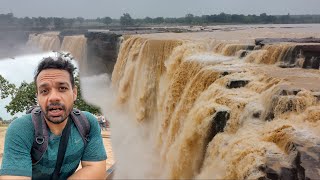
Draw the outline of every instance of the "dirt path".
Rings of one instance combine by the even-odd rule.
[[[0,166],[2,162],[2,159],[4,145],[4,140],[5,134],[7,127],[0,127]]]
[[[106,150],[108,159],[107,160],[106,165],[106,169],[110,168],[114,163],[115,161],[114,162],[114,157],[112,149],[110,136],[111,136],[109,129],[108,131],[102,131],[103,142]]]

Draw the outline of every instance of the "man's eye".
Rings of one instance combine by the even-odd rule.
[[[68,89],[67,87],[60,87],[60,90],[64,91]]]
[[[39,91],[41,92],[39,93],[43,94],[48,93],[48,90],[44,89]]]

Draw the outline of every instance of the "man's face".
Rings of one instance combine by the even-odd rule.
[[[72,110],[74,102],[77,97],[77,91],[76,87],[72,88],[72,85],[70,81],[70,76],[68,72],[64,70],[51,69],[41,70],[36,80],[37,88],[37,99],[40,106],[47,120],[55,124],[61,123],[66,120],[68,116]]]

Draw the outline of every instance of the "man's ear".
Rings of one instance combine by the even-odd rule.
[[[73,97],[74,99],[72,100],[76,101],[77,97],[77,86],[75,85],[73,89]]]

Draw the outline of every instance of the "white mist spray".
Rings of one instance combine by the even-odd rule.
[[[113,152],[116,163],[115,179],[131,179],[152,178],[159,177],[158,173],[159,169],[158,162],[154,155],[152,145],[144,130],[141,126],[145,126],[134,121],[134,117],[129,115],[128,109],[119,109],[115,103],[116,94],[111,87],[111,81],[108,74],[100,74],[100,75],[81,77],[81,86],[83,94],[83,98],[89,103],[99,106],[102,110],[103,115],[110,121],[111,131],[111,139]]]

